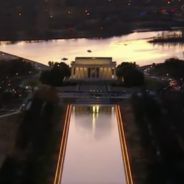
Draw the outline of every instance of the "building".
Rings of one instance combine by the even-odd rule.
[[[71,79],[82,80],[111,80],[115,78],[115,74],[116,62],[113,62],[111,57],[76,57],[74,61],[71,63]]]

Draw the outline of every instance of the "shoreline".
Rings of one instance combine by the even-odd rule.
[[[39,67],[43,70],[49,67],[47,66],[49,65],[46,65],[37,61],[35,61],[25,58],[21,56],[15,55],[10,53],[4,52],[0,50],[0,60],[4,61],[8,60],[6,61],[10,60],[17,59],[23,59],[24,61],[29,62],[35,65],[35,66],[38,70],[38,66]]]
[[[184,44],[184,38],[182,37],[176,38],[172,37],[174,38],[153,38],[153,39],[149,41],[149,43],[158,44]]]
[[[175,24],[167,26],[165,25],[161,22],[159,26],[151,22],[138,22],[131,28],[124,28],[120,27],[121,31],[109,31],[98,33],[100,32],[89,32],[86,30],[80,32],[76,30],[76,33],[67,33],[68,30],[50,30],[45,33],[42,34],[38,33],[31,35],[26,34],[26,32],[16,32],[17,35],[13,38],[7,38],[2,35],[0,35],[0,42],[5,42],[16,43],[22,41],[32,42],[41,41],[46,41],[64,39],[107,39],[112,37],[116,37],[130,34],[136,32],[142,32],[161,31],[170,31],[182,29],[184,26],[180,24],[176,25]]]
[[[49,35],[45,36],[40,35],[38,36],[29,37],[29,36],[24,37],[20,37],[16,39],[4,39],[0,37],[0,42],[5,42],[12,43],[10,42],[14,43],[22,41],[35,42],[36,41],[46,41],[55,40],[64,39],[62,40],[68,39],[66,40],[73,39],[104,39],[118,36],[131,34],[132,33],[135,31],[133,29],[132,31],[119,33],[120,34],[105,35],[107,36],[95,34],[87,34],[81,35],[80,33],[76,35],[73,34],[69,35],[64,35],[60,34],[60,35],[55,34],[50,36]]]

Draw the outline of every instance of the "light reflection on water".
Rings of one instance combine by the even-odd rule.
[[[27,58],[36,61],[46,64],[50,61],[59,61],[63,58],[68,58],[68,64],[73,61],[76,56],[95,57],[99,56],[104,57],[113,57],[114,61],[117,61],[117,64],[119,64],[123,61],[134,61],[140,65],[162,62],[166,59],[171,57],[175,57],[184,58],[184,45],[168,45],[162,46],[158,45],[154,45],[147,42],[149,39],[162,33],[160,32],[136,32],[128,35],[103,39],[64,39],[45,41],[31,42],[27,42],[23,41],[12,44],[5,42],[0,42],[0,50],[6,52]],[[87,50],[91,50],[91,53],[87,52]]]
[[[93,105],[95,106],[82,107],[78,107],[75,112],[75,118],[79,119],[79,122],[75,124],[75,127],[78,132],[82,132],[80,133],[85,136],[85,135],[89,136],[87,135],[92,132],[93,134],[93,138],[97,139],[98,140],[103,139],[110,134],[108,133],[111,132],[114,127],[112,120],[108,121],[105,119],[107,119],[106,115],[107,116],[111,118],[115,118],[111,115],[108,114],[111,113],[111,108],[109,107],[104,107],[97,105]],[[100,117],[99,115],[100,112]],[[105,120],[107,121],[104,121]],[[87,122],[89,123],[86,123]]]
[[[114,110],[112,106],[75,106],[72,113],[69,132],[65,159],[63,172],[62,179],[62,184],[107,184],[107,183],[114,184],[121,184],[125,183],[124,169],[122,160],[120,144],[118,131],[117,122]]]

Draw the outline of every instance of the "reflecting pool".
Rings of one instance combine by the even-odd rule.
[[[98,105],[84,106],[77,105],[73,107],[70,122],[69,131],[64,164],[62,176],[61,184],[122,184],[126,183],[125,178],[125,170],[123,162],[118,130],[118,126],[117,119],[114,106],[100,106]]]

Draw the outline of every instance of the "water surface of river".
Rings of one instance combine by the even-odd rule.
[[[0,42],[0,51],[2,51],[23,57],[46,64],[50,61],[61,61],[62,58],[69,58],[65,61],[69,64],[77,56],[98,57],[96,56],[107,57],[113,57],[113,60],[119,64],[123,61],[134,61],[140,65],[145,65],[153,63],[163,62],[166,58],[175,57],[184,58],[184,45],[167,45],[163,46],[159,45],[154,45],[148,42],[149,39],[162,32],[153,32],[136,32],[126,35],[104,39],[64,39],[44,41],[35,41],[29,42],[23,41],[12,44],[7,42]]]

